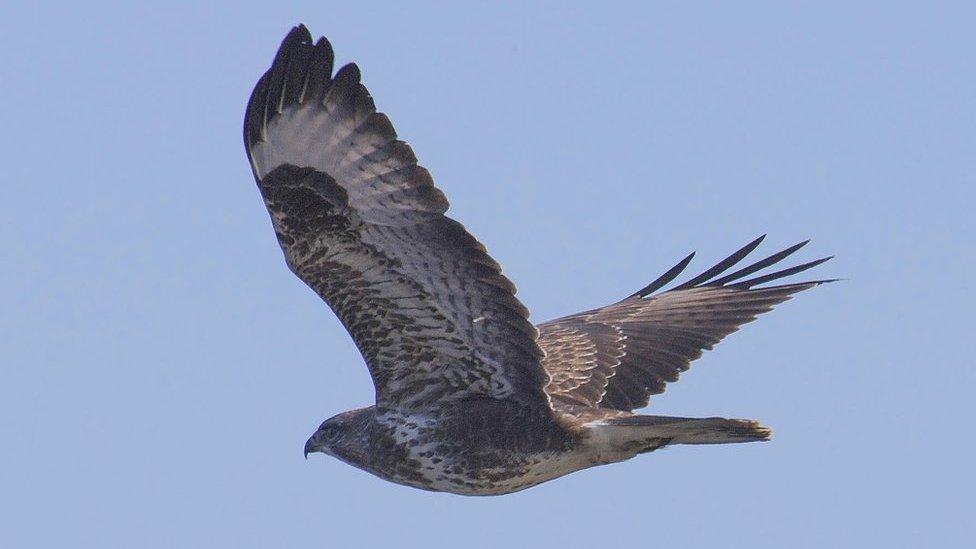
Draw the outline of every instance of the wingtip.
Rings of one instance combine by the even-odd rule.
[[[646,297],[669,283],[681,273],[685,269],[695,256],[697,252],[693,251],[666,272],[645,287],[630,295],[626,299]]]
[[[336,73],[334,77],[335,81],[347,80],[351,82],[359,82],[361,78],[361,72],[358,66],[355,62],[350,62],[340,68]]]
[[[715,278],[743,259],[759,246],[768,235],[762,234],[720,262],[701,274],[666,291],[677,291],[700,286],[731,287],[749,289],[755,286],[808,270],[832,259],[835,256],[830,256],[765,275],[730,284],[779,262],[807,245],[813,239],[807,239],[738,270],[719,278]],[[665,286],[680,274],[696,254],[692,252],[674,267],[649,285],[624,299],[631,299],[637,297],[643,298]],[[809,281],[801,284],[824,283],[821,281]]]
[[[699,275],[675,287],[671,290],[681,290],[691,288],[705,283],[724,272],[739,262],[747,256],[760,245],[766,235],[761,235],[707,270]]]
[[[299,23],[293,27],[288,36],[295,36],[302,39],[307,39],[310,43],[312,39],[311,34],[307,27],[303,23]]]
[[[762,284],[797,274],[806,271],[824,263],[832,258],[832,256],[815,260],[792,267],[732,284],[726,285],[726,287],[748,289],[758,286]]]
[[[291,48],[296,44],[302,43],[306,43],[310,44],[312,41],[311,35],[308,29],[302,24],[298,24],[291,29],[282,41],[282,50],[287,50]]]
[[[804,247],[812,241],[812,239],[807,239],[797,243],[787,248],[790,254]]]

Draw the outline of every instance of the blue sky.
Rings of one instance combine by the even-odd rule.
[[[413,3],[409,6],[320,1],[65,5],[41,3],[0,8],[3,187],[7,205],[0,231],[0,441],[0,545],[7,547],[449,547],[658,546],[687,547],[960,546],[973,537],[973,290],[973,160],[976,156],[976,71],[973,64],[972,8],[940,3],[754,3],[692,8],[683,3],[622,3],[563,6],[555,3]],[[357,351],[331,312],[286,269],[244,155],[240,129],[246,98],[288,29],[298,21],[333,41],[339,62],[358,61],[370,91],[452,202],[451,214],[482,240],[505,268],[538,321],[607,303],[634,291],[695,249],[699,271],[759,234],[770,234],[760,253],[813,237],[799,260],[837,255],[813,275],[848,279],[804,294],[726,340],[651,405],[650,413],[758,418],[776,430],[770,444],[673,448],[616,465],[584,471],[512,496],[468,499],[398,487],[323,456],[302,460],[302,444],[322,419],[371,402],[372,387]]]

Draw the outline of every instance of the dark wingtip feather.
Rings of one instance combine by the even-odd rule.
[[[282,41],[276,53],[271,67],[262,76],[253,89],[245,112],[244,137],[246,149],[263,138],[264,130],[269,117],[269,104],[276,103],[280,93],[289,54],[296,44],[301,42],[308,33],[307,29],[301,24],[292,28]]]
[[[680,274],[687,266],[696,254],[696,251],[691,253],[670,269],[652,282],[640,290],[630,295],[627,299],[638,297],[642,298],[651,294],[670,282]]]
[[[317,100],[321,98],[331,79],[334,61],[334,52],[330,43],[326,38],[320,37],[313,47],[308,63],[308,68],[302,93],[300,99],[302,103],[310,99]]]
[[[245,147],[248,151],[254,143],[262,139],[264,126],[263,115],[264,108],[262,99],[266,96],[266,89],[268,77],[268,73],[265,73],[256,84],[251,94],[245,111],[244,136]]]
[[[779,262],[803,247],[811,241],[808,239],[750,265],[721,278],[713,280],[708,285],[721,286],[747,276],[764,268]]]
[[[324,37],[313,43],[312,35],[304,24],[298,24],[291,29],[282,41],[276,53],[271,66],[260,79],[252,92],[246,111],[244,133],[245,143],[249,147],[263,138],[266,125],[284,106],[303,102],[313,94],[319,98],[330,83],[334,56],[331,44]]]
[[[311,39],[302,37],[298,47],[293,49],[288,59],[279,99],[278,106],[279,111],[288,106],[299,103],[302,99],[306,85],[307,75],[309,71],[309,61],[314,50],[311,46]]]
[[[766,235],[762,235],[701,274],[667,291],[670,292],[699,287],[720,287],[744,289],[750,289],[761,284],[787,277],[815,267],[829,260],[832,256],[805,263],[800,265],[732,284],[728,284],[746,277],[765,268],[778,263],[808,244],[810,240],[805,240],[720,278],[712,279],[739,262],[750,253],[762,242]],[[692,253],[653,282],[625,299],[630,299],[647,297],[675,279],[688,265],[696,254]],[[823,279],[763,288],[768,289],[795,287],[801,289],[836,281],[841,279]]]
[[[261,134],[269,121],[280,110],[289,64],[289,59],[293,57],[295,52],[304,41],[312,41],[307,30],[300,25],[293,28],[283,40],[276,54],[271,67],[265,75],[266,80],[263,92],[264,98],[257,98],[262,101],[260,112],[260,122]]]
[[[279,47],[278,54],[280,55],[286,47],[293,48],[295,44],[304,43],[312,44],[312,37],[307,27],[304,24],[300,23],[297,25],[292,27],[283,40],[281,46]]]
[[[697,286],[720,274],[735,265],[755,249],[764,239],[767,236],[764,234],[747,244],[700,275],[672,289],[675,290],[681,290]]]
[[[833,255],[823,258],[765,275],[757,277],[726,286],[732,288],[738,288],[749,289],[755,286],[802,272],[817,266],[833,258]],[[824,281],[816,281],[823,283]]]
[[[337,82],[345,81],[347,80],[352,83],[358,83],[361,78],[361,72],[357,64],[353,62],[354,63],[349,63],[340,68],[336,73],[334,79]]]

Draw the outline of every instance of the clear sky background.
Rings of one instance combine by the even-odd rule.
[[[4,211],[0,232],[0,544],[5,547],[962,547],[974,532],[973,222],[976,97],[972,9],[940,3],[736,3],[690,8],[684,3],[425,3],[316,2],[22,4],[0,8],[0,89]],[[372,403],[372,386],[353,344],[329,309],[286,268],[244,154],[240,135],[245,101],[288,29],[299,21],[332,40],[340,62],[359,62],[366,85],[452,202],[451,214],[481,239],[505,268],[537,322],[614,301],[647,283],[694,249],[698,272],[761,233],[770,235],[756,256],[813,237],[796,262],[837,254],[811,276],[849,279],[805,293],[726,340],[651,405],[652,413],[757,418],[776,429],[772,443],[676,448],[571,475],[512,496],[469,498],[402,488],[320,455],[302,460],[302,445],[320,421],[340,411]]]

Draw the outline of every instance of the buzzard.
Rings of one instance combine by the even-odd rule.
[[[581,469],[620,461],[673,444],[714,444],[768,440],[772,431],[753,420],[636,415],[631,411],[645,406],[697,358],[731,332],[795,294],[830,280],[771,285],[766,284],[822,264],[829,257],[767,274],[756,274],[800,249],[805,241],[727,274],[761,243],[761,236],[698,276],[660,292],[690,263],[693,253],[647,286],[616,303],[532,326],[513,285],[484,247],[461,224],[445,215],[449,203],[384,114],[377,111],[354,63],[333,71],[334,52],[325,37],[315,41],[301,24],[286,36],[269,70],[259,80],[247,105],[243,132],[246,151],[288,267],[332,308],[361,351],[375,386],[375,404],[336,415],[322,423],[305,444],[305,455],[319,451],[390,481],[423,489],[469,495],[494,495],[515,492]]]

